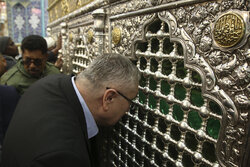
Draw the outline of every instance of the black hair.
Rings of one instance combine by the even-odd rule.
[[[41,36],[37,35],[30,35],[26,37],[22,40],[21,47],[22,52],[24,52],[25,49],[29,51],[31,51],[40,50],[42,53],[43,54],[47,53],[47,49],[48,49],[46,40]]]

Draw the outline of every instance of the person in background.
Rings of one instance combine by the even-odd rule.
[[[59,50],[62,48],[62,38],[61,33],[58,37],[57,42],[53,41],[55,39],[51,38],[45,38],[48,45],[48,62],[55,63],[57,59]]]
[[[63,62],[62,58],[57,55],[59,55],[59,51],[62,47],[62,38],[61,33],[58,37],[56,44],[54,40],[54,39],[50,37],[49,39],[49,37],[45,37],[46,41],[48,45],[48,59],[47,61],[53,64],[58,68],[60,69],[62,67],[63,63]]]
[[[4,36],[2,37],[0,37],[0,52],[3,56],[5,59],[7,63],[7,67],[6,67],[7,69],[5,70],[8,70],[13,66],[15,65],[17,61],[16,60],[15,58],[18,54],[19,56],[18,48],[10,37]]]
[[[139,72],[135,65],[125,56],[111,54],[97,57],[87,68],[75,77],[67,76],[62,74],[46,77],[33,84],[24,94],[21,98],[19,102],[8,129],[3,146],[2,163],[3,167],[43,167],[47,166],[60,167],[94,167],[101,160],[92,155],[98,155],[97,150],[91,147],[91,143],[95,138],[98,133],[98,125],[107,126],[113,125],[129,110],[130,106],[138,92],[138,86],[140,77]]]
[[[60,73],[58,69],[52,64],[48,62],[47,61],[47,44],[44,38],[40,36],[36,35],[32,35],[25,37],[22,41],[21,45],[22,55],[22,59],[18,61],[16,65],[15,65],[3,75],[0,79],[0,84],[4,85],[13,86],[15,87],[20,94],[23,94],[28,87],[36,81],[48,75],[52,74],[56,74]]]
[[[11,119],[20,96],[19,95],[15,89],[14,87],[0,85],[0,154],[1,155],[3,140],[8,127],[9,123]],[[6,62],[2,55],[0,55],[0,77],[6,70]],[[0,160],[1,160],[1,156],[0,156]]]

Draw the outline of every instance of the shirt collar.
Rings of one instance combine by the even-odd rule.
[[[76,86],[75,82],[74,81],[75,77],[74,75],[71,79],[73,86],[78,98],[83,109],[83,110],[85,117],[87,127],[88,139],[92,138],[94,136],[98,133],[98,128],[94,119],[86,103],[80,93],[77,87]]]

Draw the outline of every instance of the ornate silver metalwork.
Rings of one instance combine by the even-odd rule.
[[[109,150],[112,158],[112,166],[122,166],[130,164],[134,166],[166,166],[170,165],[179,166],[184,166],[183,157],[190,157],[192,163],[196,165],[219,166],[240,166],[245,149],[246,127],[249,118],[250,96],[250,70],[249,66],[250,54],[249,34],[250,30],[249,21],[249,3],[245,0],[226,0],[220,1],[198,0],[150,0],[114,1],[108,0],[104,1],[98,0],[49,24],[52,29],[52,35],[60,31],[59,25],[62,21],[66,22],[63,53],[66,59],[65,72],[70,73],[73,67],[87,66],[87,61],[91,61],[98,53],[109,52],[119,53],[137,60],[137,65],[145,79],[145,86],[140,86],[141,96],[145,96],[144,105],[139,101],[141,97],[135,100],[139,107],[136,111],[131,111],[122,120],[113,131],[113,139],[111,143],[113,147]],[[236,13],[245,23],[245,33],[240,41],[232,47],[225,48],[216,44],[213,35],[215,22],[223,15],[229,12]],[[97,30],[101,33],[94,32],[92,42],[86,42],[89,30],[94,30],[94,19],[89,13],[103,6],[108,13],[102,29]],[[208,135],[206,127],[210,119],[221,120],[219,138],[215,139]],[[200,129],[196,130],[188,125],[189,114],[191,110],[197,111],[202,121]],[[205,103],[198,107],[190,103],[191,91],[194,87],[199,88]],[[203,149],[206,143],[210,143],[212,147],[216,145],[216,160],[212,161],[204,157]],[[121,27],[123,36],[118,45],[112,44],[111,37],[112,27]],[[177,77],[177,65],[182,59],[185,63],[186,76],[181,79]],[[191,150],[185,140],[189,133],[195,135],[194,141],[198,141],[196,150]],[[170,38],[170,45],[173,43],[173,50],[169,54],[163,53],[164,38]],[[159,18],[161,30],[152,33],[146,28]],[[175,90],[178,85],[186,91],[184,100],[180,100],[175,97]],[[181,121],[176,120],[173,105],[179,105],[184,117]],[[168,75],[162,73],[163,60],[172,65],[172,72]],[[211,101],[217,104],[224,116],[211,112],[209,106]],[[201,77],[202,83],[195,83],[192,79],[193,71],[197,71]],[[169,83],[169,95],[162,94],[162,81]],[[161,99],[169,105],[169,113],[165,114],[160,111],[162,107]],[[138,50],[137,43],[147,42],[145,51]],[[182,46],[185,57],[178,55],[178,45]],[[169,25],[169,33],[164,32],[165,23]],[[85,55],[80,52],[83,47],[88,49]],[[173,134],[180,134],[178,140],[173,138]],[[83,61],[76,51],[87,58]],[[154,109],[150,105],[154,99],[156,103]],[[176,151],[176,157],[168,153],[174,150]],[[73,41],[67,34],[73,32]],[[152,71],[151,67],[154,62],[156,70]],[[72,65],[72,60],[76,63],[78,58],[80,63]],[[152,83],[156,82],[156,86],[152,90]],[[143,64],[145,58],[145,69],[141,69]],[[159,47],[158,51],[154,52],[154,47]],[[77,41],[83,42],[78,45]],[[79,68],[75,73],[80,72]]]
[[[171,15],[167,12],[161,12],[159,16],[161,18],[164,20],[167,19],[170,25],[170,29],[172,33],[173,34],[170,34],[173,40],[177,38],[179,38],[180,43],[181,43],[185,46],[184,51],[186,48],[186,53],[187,59],[186,57],[187,63],[187,67],[192,64],[191,68],[195,68],[196,66],[196,69],[202,67],[201,69],[205,70],[204,74],[205,74],[206,89],[209,90],[211,90],[215,85],[215,76],[212,69],[210,67],[203,57],[198,54],[196,54],[195,50],[195,46],[191,39],[185,31],[185,30],[181,28],[182,29],[177,28],[177,23],[175,20],[174,16]],[[185,40],[180,40],[180,39],[184,39]]]
[[[203,83],[205,87],[206,88],[204,92],[208,93],[208,91],[214,88],[215,84],[215,77],[212,70],[203,58],[195,53],[195,46],[193,43],[191,38],[185,33],[184,29],[177,28],[177,25],[174,16],[167,12],[163,12],[159,14],[159,18],[169,23],[170,32],[170,36],[173,41],[177,41],[181,43],[184,47],[184,52],[187,56],[186,61],[186,66],[190,68],[194,69],[198,71],[206,71],[206,82],[203,82]],[[231,99],[221,90],[219,91],[220,93],[213,97],[213,99],[217,99],[214,97],[218,97],[222,100],[223,99],[226,103],[231,104],[232,107],[230,109],[231,113],[230,111],[229,113],[234,116],[232,117],[237,120],[237,113],[238,115],[236,108],[233,103]],[[144,41],[144,39],[139,39],[136,41]],[[159,31],[156,33],[164,35]],[[207,97],[212,98],[211,95],[207,95]],[[183,126],[181,123],[181,127],[185,127],[187,126]],[[222,131],[219,133],[223,133]],[[221,106],[223,106],[222,103]],[[204,111],[203,114],[205,113]]]
[[[247,27],[249,24],[249,13],[243,10],[247,10],[246,1],[222,1],[221,3],[215,2],[208,3],[205,5],[194,7],[184,7],[185,13],[185,19],[177,17],[178,23],[181,26],[191,35],[191,37],[195,42],[197,49],[197,53],[203,57],[211,66],[218,81],[219,90],[226,93],[232,99],[225,103],[222,98],[223,105],[228,114],[223,120],[225,128],[226,135],[222,135],[218,142],[217,150],[222,150],[218,152],[218,156],[225,166],[239,166],[244,150],[244,135],[246,135],[246,123],[248,120],[248,112],[244,109],[249,108],[249,94],[247,90],[249,77],[247,73],[249,67],[247,59],[248,46],[245,44],[249,34],[247,28],[246,28],[246,32],[241,42],[234,47],[228,49],[224,49],[213,44],[211,46],[212,32],[212,27],[211,26],[222,13],[235,12],[242,17]],[[214,96],[220,96],[218,91],[212,90],[211,92],[217,92]],[[197,16],[197,11],[203,11],[202,14]],[[239,10],[230,10],[230,8],[236,8]],[[177,12],[178,9],[174,9],[173,13]],[[232,53],[226,53],[229,51],[235,51]],[[229,149],[223,149],[227,147]],[[233,131],[229,129],[234,129]]]
[[[62,57],[63,62],[63,66],[61,70],[67,72],[69,72],[69,64],[71,64],[71,61],[69,57],[64,55],[67,55],[66,44],[67,44],[66,39],[67,41],[67,24],[66,22],[62,22],[60,25],[62,38],[62,46],[61,51],[63,56]]]
[[[49,27],[55,26],[66,20],[68,20],[73,19],[85,13],[87,13],[94,10],[102,7],[108,4],[109,2],[109,0],[94,0],[94,1],[88,4],[87,5],[80,8],[75,11],[72,12],[55,21],[52,21],[54,22],[48,24]]]
[[[95,54],[95,55],[99,55],[103,53],[104,43],[104,25],[105,13],[103,9],[98,9],[96,10],[92,13],[92,14],[94,18],[94,28],[95,32],[94,34],[96,38],[96,42],[98,43],[98,50]]]
[[[149,1],[151,5],[156,6],[154,5],[158,5],[162,3],[162,0],[151,0]]]
[[[194,66],[201,63],[199,62],[204,62],[204,65],[200,66],[200,69],[207,69],[207,74],[208,72],[207,79],[208,86],[206,89],[208,93],[211,89],[210,95],[206,95],[209,97],[213,94],[213,97],[219,97],[221,100],[223,102],[217,101],[223,109],[230,119],[230,120],[223,120],[223,125],[226,125],[231,119],[233,125],[237,124],[239,119],[239,113],[233,101],[222,89],[217,86],[215,87],[216,80],[214,79],[216,78],[212,68],[210,66],[206,61],[205,58],[207,58],[208,53],[205,52],[209,52],[212,45],[212,38],[210,34],[211,30],[210,26],[210,22],[215,20],[213,18],[210,20],[206,20],[209,15],[203,14],[208,10],[215,14],[220,11],[219,10],[220,5],[216,3],[207,4],[208,8],[203,7],[193,12],[193,16],[191,20],[197,24],[199,24],[199,26],[195,28],[191,26],[192,24],[183,23],[185,24],[180,23],[180,27],[188,28],[186,32],[193,32],[193,38],[196,43],[202,42],[198,45],[198,53],[194,54],[194,55],[188,56],[188,61]],[[227,63],[224,56],[223,58],[220,54],[226,55],[226,53],[218,51],[216,51],[211,55],[222,57],[221,61],[226,63],[221,65],[217,63],[217,69],[215,65],[215,68],[218,71],[224,72],[233,70],[236,65],[236,59],[235,55],[231,57]],[[192,52],[193,47],[193,54],[196,46],[191,44],[187,44],[187,53]],[[178,21],[187,20],[183,16],[189,16],[183,11],[187,9],[179,9],[183,14],[181,19],[177,18]],[[177,37],[180,31],[175,31]],[[226,77],[224,81],[229,81]],[[218,144],[222,141],[220,138]],[[216,91],[212,90],[216,87]],[[204,20],[205,21],[200,22],[200,20]],[[226,108],[222,107],[226,105]],[[239,97],[244,97],[242,96],[236,96]],[[226,164],[225,161],[222,163]],[[192,41],[192,38],[189,39]],[[216,56],[215,63],[216,65]],[[222,68],[226,70],[222,70]],[[233,82],[227,82],[232,83]],[[203,56],[200,55],[205,55]]]
[[[131,57],[131,54],[133,58],[133,52],[131,52],[131,48],[135,45],[132,44],[135,39],[139,37],[142,33],[143,29],[142,26],[145,21],[150,19],[151,17],[152,19],[152,15],[149,15],[145,16],[138,16],[134,18],[123,20],[118,20],[116,21],[111,23],[112,28],[114,25],[117,26],[121,27],[121,28],[123,31],[123,37],[119,47],[116,47],[110,43],[110,44],[116,53],[120,53],[126,56]],[[131,40],[128,40],[129,39]]]

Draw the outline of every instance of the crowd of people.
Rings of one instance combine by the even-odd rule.
[[[22,40],[21,47],[21,56],[19,56],[18,49],[10,37],[0,37],[0,155],[0,164],[4,167],[33,167],[58,166],[62,167],[75,166],[73,167],[81,166],[90,167],[99,166],[98,151],[95,147],[99,130],[99,126],[112,126],[127,112],[132,104],[132,99],[137,96],[140,76],[138,69],[129,59],[124,56],[116,54],[112,54],[102,55],[96,58],[86,69],[75,76],[70,76],[60,73],[59,69],[62,64],[62,60],[57,56],[61,46],[61,37],[59,37],[56,47],[48,48],[48,44],[43,37],[36,35],[29,35]],[[48,62],[49,59],[52,63]]]
[[[48,54],[47,53],[47,44],[46,40],[42,37],[37,35],[32,35],[25,37],[22,41],[21,47],[22,53],[22,58],[15,63],[12,67],[12,68],[7,71],[1,76],[0,80],[0,84],[2,85],[6,85],[15,87],[17,91],[21,94],[23,94],[28,87],[36,81],[48,75],[60,73],[58,69],[52,64],[48,62],[47,61]]]

